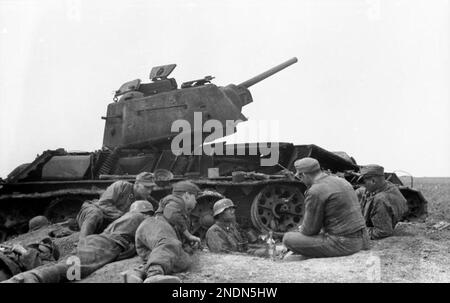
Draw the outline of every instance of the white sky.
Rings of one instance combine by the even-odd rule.
[[[405,170],[416,176],[450,176],[449,23],[449,1],[374,0],[246,1],[118,1],[44,0],[38,1],[0,0],[0,176],[4,177],[19,164],[31,161],[44,150],[59,148],[92,151],[101,148],[104,123],[100,116],[105,115],[107,104],[112,102],[112,92],[125,82],[139,77],[146,83],[151,66],[174,63],[179,64],[172,75],[180,83],[210,75],[217,77],[212,81],[218,85],[237,84],[294,56],[299,57],[299,62],[264,82],[251,87],[254,102],[243,109],[250,121],[278,120],[279,140],[299,144],[316,144],[329,150],[342,150],[355,157],[359,164],[378,163],[388,171]],[[238,131],[249,133],[247,122],[238,126]],[[248,140],[255,141],[262,138],[256,137]]]

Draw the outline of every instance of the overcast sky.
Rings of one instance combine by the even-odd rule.
[[[362,164],[378,163],[389,171],[402,170],[417,176],[450,176],[449,23],[449,1],[374,0],[246,1],[92,1],[70,0],[40,1],[0,0],[0,177],[4,177],[20,163],[30,162],[44,150],[62,147],[68,150],[94,151],[101,148],[106,107],[112,100],[112,93],[124,82],[138,78],[146,82],[152,66],[174,63],[178,65],[172,75],[180,83],[210,75],[215,76],[214,83],[220,85],[237,84],[294,56],[300,58],[298,63],[250,89],[255,100],[242,111],[251,121],[278,120],[278,140],[298,144],[316,144],[331,151],[345,151]],[[238,130],[250,134],[249,122],[239,125]],[[262,140],[261,135],[248,140]]]

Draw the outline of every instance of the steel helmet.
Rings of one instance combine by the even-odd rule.
[[[152,211],[153,213],[154,209],[151,203],[145,200],[138,200],[131,204],[129,212],[138,212],[143,213]]]
[[[228,208],[232,207],[234,208],[236,207],[232,201],[232,200],[225,198],[223,199],[221,199],[216,202],[215,203],[213,207],[213,215],[214,217],[221,213]]]
[[[29,220],[29,231],[34,231],[46,226],[47,226],[50,224],[48,220],[45,216],[36,216]]]

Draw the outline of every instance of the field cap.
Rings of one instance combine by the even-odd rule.
[[[372,176],[384,176],[384,168],[381,166],[374,164],[370,164],[372,165],[367,165],[362,167],[360,170],[360,177],[357,179],[359,180],[365,177]]]
[[[140,172],[136,177],[136,182],[138,182],[146,186],[154,186],[156,185],[155,181],[154,176],[152,173],[146,172]]]
[[[200,190],[198,186],[193,183],[189,181],[182,181],[175,183],[173,186],[172,192],[174,193],[177,192],[181,193],[188,192],[195,195],[197,197],[200,192]]]
[[[294,166],[297,171],[297,173],[309,173],[320,170],[320,165],[318,161],[316,159],[308,157],[307,157],[294,161]]]

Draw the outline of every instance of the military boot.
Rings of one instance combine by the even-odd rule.
[[[40,281],[39,276],[32,272],[26,272],[15,275],[8,280],[4,281],[4,283],[41,283],[41,279]]]
[[[142,270],[138,268],[136,268],[134,269],[122,272],[121,274],[123,278],[123,282],[126,283],[142,283],[145,278],[145,272]]]
[[[144,281],[144,283],[182,283],[181,279],[176,276],[166,275],[164,275],[164,271],[162,267],[158,265],[153,265],[148,268],[147,273],[147,277]]]
[[[309,258],[300,254],[292,253],[294,252],[290,251],[283,256],[282,260],[285,262],[299,261],[303,261],[309,259]]]
[[[150,276],[145,279],[144,282],[145,283],[180,283],[182,282],[181,279],[176,276],[166,275],[159,274],[151,276]]]

